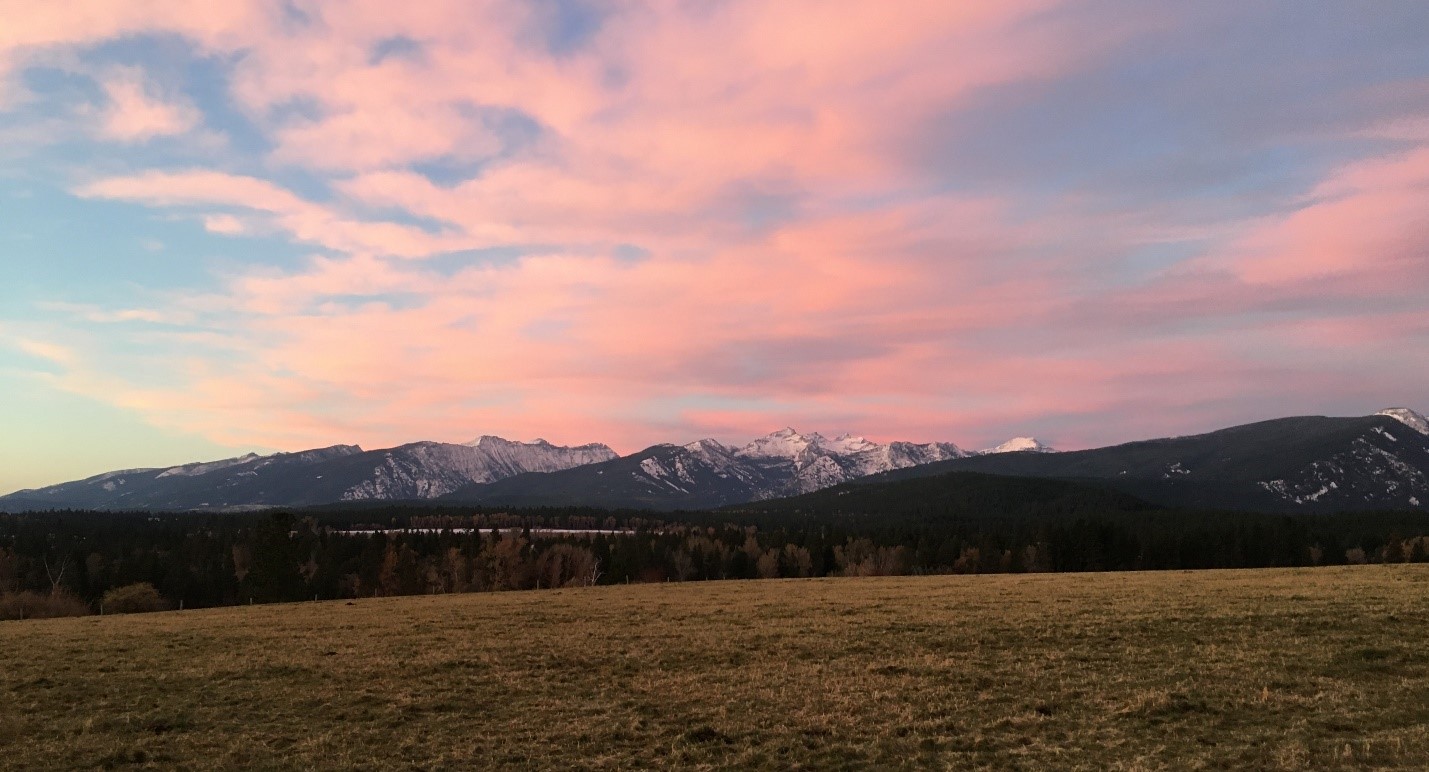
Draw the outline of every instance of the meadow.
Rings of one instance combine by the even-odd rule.
[[[1336,769],[1429,768],[1429,565],[1403,564],[1300,569],[1082,574],[1045,574],[700,582],[334,601],[68,619],[0,622],[0,765],[9,768],[319,769],[634,768]]]

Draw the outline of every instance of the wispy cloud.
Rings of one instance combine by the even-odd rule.
[[[78,196],[137,202],[162,207],[179,207],[201,211],[221,206],[248,211],[250,217],[262,216],[271,228],[285,232],[294,239],[346,252],[379,254],[385,256],[420,257],[472,247],[472,241],[455,234],[433,234],[419,228],[389,222],[352,219],[333,208],[309,201],[275,184],[257,178],[206,170],[190,170],[171,172],[153,172],[95,180],[74,189]],[[230,236],[249,227],[234,214],[205,212],[201,215],[206,228]]]
[[[23,353],[39,358],[56,365],[69,366],[76,364],[78,358],[74,351],[61,345],[47,341],[20,337],[10,341],[14,348]]]

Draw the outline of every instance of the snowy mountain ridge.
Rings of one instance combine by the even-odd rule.
[[[820,433],[804,434],[787,427],[735,447],[707,438],[680,446],[658,445],[641,452],[642,461],[628,472],[636,487],[660,494],[697,497],[709,496],[718,503],[764,499],[813,491],[869,475],[968,455],[952,443],[917,444],[905,442],[877,443],[860,436],[845,434],[830,440]]]
[[[488,483],[526,472],[551,472],[616,458],[614,451],[601,443],[562,448],[541,440],[529,443],[508,441],[498,437],[484,436],[467,445],[422,441],[368,452],[355,445],[340,445],[296,452],[267,455],[249,454],[233,458],[168,467],[111,472],[72,482],[18,492],[12,497],[33,502],[52,502],[56,506],[104,509],[217,509],[259,506],[296,506],[352,501],[436,498],[473,483]]]
[[[594,506],[654,506],[658,508],[704,508],[810,492],[876,473],[964,457],[969,455],[952,443],[875,442],[849,433],[830,439],[819,433],[804,434],[787,427],[740,445],[728,445],[710,437],[681,445],[659,444],[624,457],[541,476],[525,475],[486,484],[473,484],[449,496],[446,500],[519,505],[543,505],[576,500]]]
[[[790,426],[736,445],[708,438],[682,444],[659,444],[623,457],[601,443],[562,447],[541,439],[521,443],[486,434],[465,443],[419,442],[372,451],[350,444],[268,455],[252,455],[159,468],[129,469],[0,497],[0,511],[6,506],[152,510],[223,509],[402,500],[703,508],[807,493],[872,475],[976,471],[1027,476],[1102,477],[1137,486],[1134,494],[1185,499],[1186,491],[1206,490],[1217,505],[1366,508],[1429,505],[1429,418],[1409,408],[1388,408],[1372,415],[1346,418],[1307,416],[1266,421],[1193,436],[1157,439],[1061,454],[1033,437],[1016,437],[987,450],[967,451],[950,442],[879,442],[854,434],[801,433]]]
[[[551,472],[616,458],[614,451],[604,444],[590,444],[574,447],[555,446],[541,438],[527,444],[486,435],[470,443],[460,445],[432,442],[419,442],[384,451],[368,475],[342,493],[341,500],[348,501],[438,498],[471,483],[488,483],[527,472]]]

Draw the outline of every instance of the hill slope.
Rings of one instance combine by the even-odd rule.
[[[824,490],[792,497],[736,505],[724,508],[726,513],[765,527],[811,521],[836,525],[865,525],[876,522],[884,526],[902,523],[919,526],[952,520],[1017,520],[1042,521],[1083,516],[1154,511],[1159,507],[1105,486],[1060,480],[956,471],[894,480],[887,475],[866,478]]]
[[[1295,511],[1324,511],[1405,508],[1423,508],[1429,504],[1429,437],[1402,418],[1379,415],[1353,418],[1297,417],[1260,422],[1193,436],[1150,440],[1097,449],[1058,453],[1014,453],[963,458],[890,473],[878,479],[893,479],[963,471],[1022,476],[1102,480],[1137,496],[1166,505]]]

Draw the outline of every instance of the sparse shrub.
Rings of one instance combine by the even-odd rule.
[[[756,562],[756,570],[759,577],[767,579],[779,577],[779,562],[777,550],[771,550],[760,556]]]
[[[846,545],[834,547],[834,553],[836,562],[844,576],[886,576],[903,575],[909,572],[912,557],[912,553],[906,546],[886,547],[877,546],[868,538],[849,539]]]
[[[1381,563],[1401,563],[1406,561],[1407,553],[1402,538],[1396,533],[1391,533],[1390,537],[1381,551],[1382,555]]]
[[[170,605],[151,583],[141,582],[108,590],[103,597],[102,606],[104,613],[142,613],[166,610]]]
[[[808,549],[794,544],[786,544],[780,558],[781,572],[785,576],[808,577],[812,571],[812,557]]]
[[[28,591],[0,593],[0,620],[37,619],[82,616],[91,613],[90,607],[77,597],[64,591],[49,594],[45,594]]]

